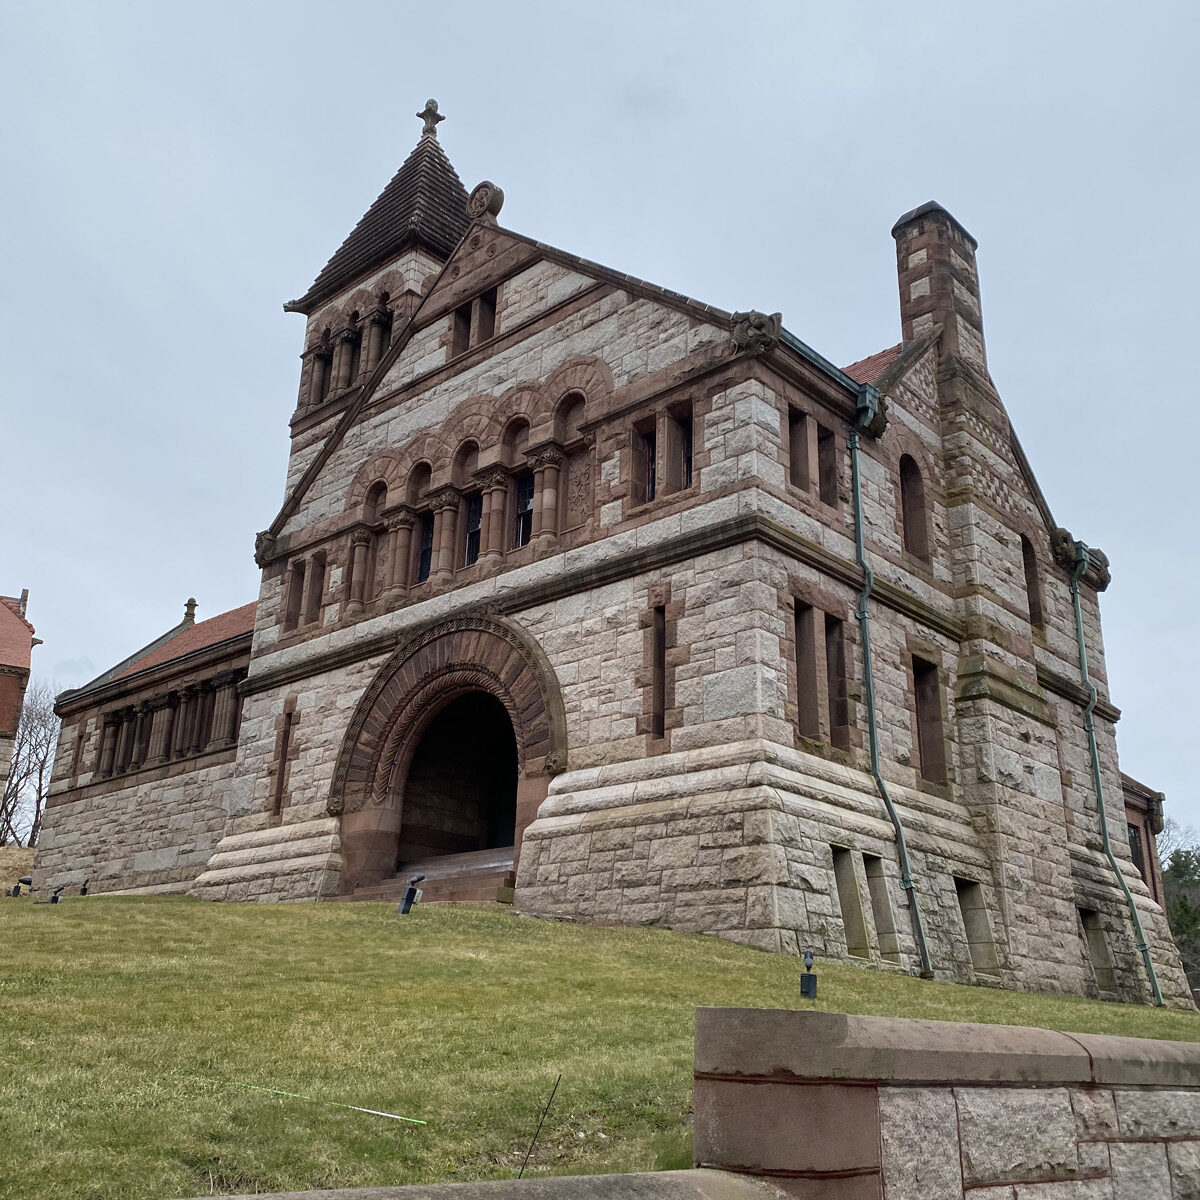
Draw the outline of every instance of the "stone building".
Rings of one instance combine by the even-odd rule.
[[[19,597],[0,596],[0,795],[9,779],[19,721],[30,674],[32,648],[41,642],[34,635],[36,630],[26,619],[28,592],[25,588]]]
[[[306,320],[284,505],[255,545],[263,580],[257,604],[187,628],[62,701],[63,735],[38,877],[48,883],[89,875],[106,888],[179,888],[209,899],[393,898],[411,875],[426,874],[426,898],[512,899],[528,913],[593,921],[650,923],[945,978],[1040,990],[1150,998],[1152,977],[1172,1004],[1189,995],[1162,913],[1131,860],[1097,606],[1108,562],[1055,524],[988,374],[973,239],[939,204],[925,204],[896,222],[902,341],[841,370],[783,327],[779,314],[725,312],[500,227],[501,190],[485,182],[468,194],[440,146],[432,101],[416,148],[304,295],[286,307]]]

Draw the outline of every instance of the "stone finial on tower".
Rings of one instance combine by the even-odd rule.
[[[197,600],[193,597],[189,597],[185,604],[185,611],[183,619],[183,624],[193,624],[195,620],[195,613],[197,605]]]
[[[901,216],[891,231],[896,242],[903,340],[917,339],[937,324],[942,328],[941,343],[944,354],[958,357],[986,378],[987,370],[978,279],[975,258],[977,242],[941,204],[931,201]]]
[[[436,99],[429,98],[426,102],[424,109],[415,115],[424,121],[422,136],[428,136],[437,137],[437,124],[445,119],[444,115],[439,113]]]

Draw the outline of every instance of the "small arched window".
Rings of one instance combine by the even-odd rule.
[[[368,490],[364,506],[364,518],[366,522],[373,524],[380,519],[382,511],[386,508],[388,491],[386,483],[382,480],[374,483]]]
[[[585,398],[580,392],[573,392],[564,397],[560,402],[556,413],[555,431],[558,441],[565,445],[569,444],[579,437],[579,427],[584,418],[585,406]]]
[[[930,545],[927,510],[923,480],[917,462],[908,454],[901,456],[899,466],[902,528],[904,550],[926,563],[930,561]]]
[[[1039,630],[1044,628],[1044,617],[1037,560],[1033,545],[1027,537],[1021,535],[1021,542],[1026,592],[1031,626]]]
[[[478,485],[472,476],[478,467],[479,455],[479,449],[477,443],[472,440],[464,443],[458,450],[454,458],[453,471],[453,484],[461,490]]]
[[[407,504],[413,507],[421,506],[425,494],[428,490],[431,480],[431,467],[426,463],[419,463],[411,471],[408,478],[405,497]]]
[[[529,438],[529,422],[523,418],[514,418],[506,427],[503,438],[503,455],[505,464],[511,466],[517,465],[523,461]]]

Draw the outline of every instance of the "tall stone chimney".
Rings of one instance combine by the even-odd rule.
[[[960,358],[986,379],[987,371],[978,280],[975,258],[977,242],[946,209],[932,200],[901,216],[891,231],[896,243],[903,340],[919,338],[936,324],[942,327],[941,343],[943,354]]]

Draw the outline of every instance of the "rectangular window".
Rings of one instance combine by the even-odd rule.
[[[652,636],[652,715],[651,719],[652,735],[657,738],[665,737],[666,681],[666,649],[665,606],[656,606],[653,611]]]
[[[480,551],[480,545],[482,514],[482,495],[477,493],[467,497],[466,508],[466,532],[464,554],[464,563],[468,566],[474,564],[478,559]]]
[[[278,817],[282,811],[292,726],[294,717],[293,712],[285,712],[283,720],[283,726],[281,731],[272,798],[272,815]]]
[[[836,507],[838,500],[838,456],[835,432],[818,423],[817,428],[818,487],[819,500],[828,505]]]
[[[451,356],[455,357],[466,352],[470,345],[471,315],[471,306],[469,303],[459,307],[454,313],[452,319],[452,333]]]
[[[832,853],[834,880],[844,927],[848,956],[864,958],[869,957],[869,947],[860,894],[854,872],[852,851],[841,847],[831,847]]]
[[[814,740],[820,740],[820,725],[815,630],[815,614],[813,608],[797,600],[794,604],[794,625],[797,690],[797,711],[798,731],[804,737]]]
[[[477,315],[475,344],[491,339],[495,334],[497,290],[492,288],[480,296],[477,302]]]
[[[633,459],[633,498],[635,503],[643,503],[654,499],[656,492],[656,472],[657,446],[654,419],[650,419],[635,426],[632,439]]]
[[[844,621],[825,613],[824,623],[827,681],[828,713],[831,746],[847,750],[850,745],[844,630]]]
[[[972,964],[976,971],[985,974],[996,974],[999,970],[996,948],[987,914],[981,885],[975,881],[954,877],[956,894]]]
[[[809,419],[807,415],[794,409],[789,409],[789,455],[790,481],[792,486],[807,492],[811,487],[811,477],[809,457]]]
[[[693,448],[693,419],[692,406],[688,404],[674,408],[668,413],[667,428],[668,445],[667,454],[668,486],[673,492],[691,487]]]
[[[526,546],[531,538],[534,501],[534,488],[535,480],[532,472],[522,472],[514,477],[516,500],[515,509],[514,548]]]
[[[930,782],[941,783],[946,782],[946,758],[937,665],[914,656],[912,661],[918,744],[919,770],[922,777]]]
[[[1093,970],[1098,990],[1103,994],[1115,995],[1117,990],[1114,970],[1112,961],[1098,912],[1080,908],[1078,913],[1083,931],[1085,949]]]
[[[310,561],[307,593],[305,601],[303,618],[305,625],[319,620],[323,600],[326,562],[326,551],[316,551]]]
[[[417,582],[423,582],[429,578],[431,569],[433,545],[434,517],[432,513],[424,513],[420,519],[420,537],[418,545]]]
[[[1127,834],[1132,860],[1143,880],[1149,887],[1142,837],[1142,831],[1138,825],[1130,823],[1127,826]]]
[[[880,954],[882,958],[896,962],[900,961],[899,945],[882,858],[863,853],[864,869]]]
[[[303,560],[296,560],[290,566],[289,571],[287,593],[285,603],[285,615],[284,626],[285,630],[291,630],[297,628],[302,610],[305,578],[305,564]]]

